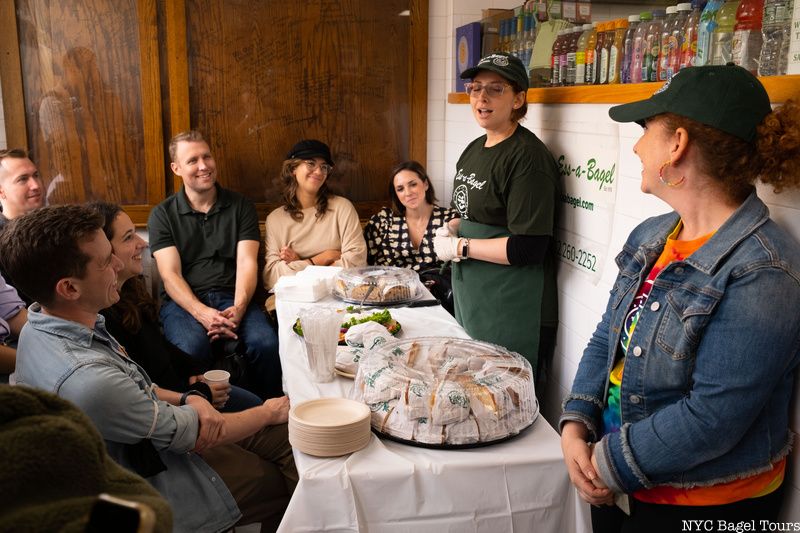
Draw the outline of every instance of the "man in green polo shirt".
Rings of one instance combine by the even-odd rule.
[[[171,169],[183,179],[183,187],[152,210],[148,223],[150,247],[163,283],[162,304],[160,313],[165,335],[168,340],[208,367],[212,361],[211,342],[228,339],[242,339],[248,364],[248,388],[263,398],[282,395],[277,335],[259,306],[252,302],[257,280],[257,259],[260,237],[257,215],[253,204],[237,193],[222,188],[216,182],[216,166],[208,144],[197,130],[177,134],[170,142]]]

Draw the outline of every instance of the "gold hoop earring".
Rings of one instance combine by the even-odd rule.
[[[677,187],[682,184],[685,180],[685,176],[681,176],[677,181],[671,182],[666,180],[663,175],[664,170],[668,166],[672,164],[671,160],[667,160],[661,167],[659,171],[659,180],[665,185],[671,188]]]

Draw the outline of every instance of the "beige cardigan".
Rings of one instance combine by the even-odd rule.
[[[266,218],[266,262],[263,274],[265,287],[270,290],[282,275],[293,275],[310,265],[306,258],[328,249],[341,249],[341,259],[335,262],[334,266],[350,267],[366,265],[366,246],[357,212],[351,202],[341,196],[330,196],[328,204],[328,212],[321,218],[316,217],[316,207],[301,210],[304,216],[302,221],[295,221],[282,206],[274,210]],[[279,258],[280,249],[288,245],[303,259],[287,263]]]

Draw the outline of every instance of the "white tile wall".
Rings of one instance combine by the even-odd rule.
[[[489,7],[511,8],[523,3],[519,0],[508,2],[482,0],[431,0],[431,13],[445,13],[444,20],[435,20],[443,26],[434,30],[432,17],[431,35],[441,37],[442,32],[447,34],[445,73],[430,72],[430,76],[438,82],[437,90],[429,89],[429,119],[437,124],[429,126],[428,165],[442,170],[442,174],[436,174],[436,185],[440,201],[446,203],[452,192],[452,178],[457,160],[467,143],[484,133],[474,122],[468,105],[441,104],[446,101],[446,92],[451,87],[453,71],[453,35],[455,27],[479,19],[481,9]],[[560,403],[570,389],[582,352],[603,312],[616,272],[613,252],[607,259],[602,278],[596,286],[574,269],[563,268],[559,271],[560,321],[554,365],[554,379],[545,393],[550,407],[544,414],[550,422],[557,420]],[[639,187],[641,164],[631,151],[642,130],[637,125],[621,125],[619,132],[620,160],[620,176],[610,249],[618,251],[633,228],[646,217],[669,211],[668,206],[652,196],[641,193]],[[526,126],[547,140],[542,125],[551,128],[563,117],[577,112],[606,116],[608,105],[530,105]],[[769,206],[773,218],[800,241],[800,190],[776,195],[767,187],[759,187],[759,194]],[[782,519],[800,523],[800,453],[795,445],[791,458],[790,474]],[[594,20],[607,20],[638,12],[632,5],[593,5]],[[793,414],[790,424],[795,433],[800,433],[800,382],[797,383]],[[442,85],[448,89],[437,92]],[[437,52],[442,50],[437,42]]]

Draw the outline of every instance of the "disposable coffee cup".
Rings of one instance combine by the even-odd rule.
[[[230,375],[229,371],[214,369],[216,370],[210,370],[204,373],[203,377],[206,382],[213,383],[229,383]]]

